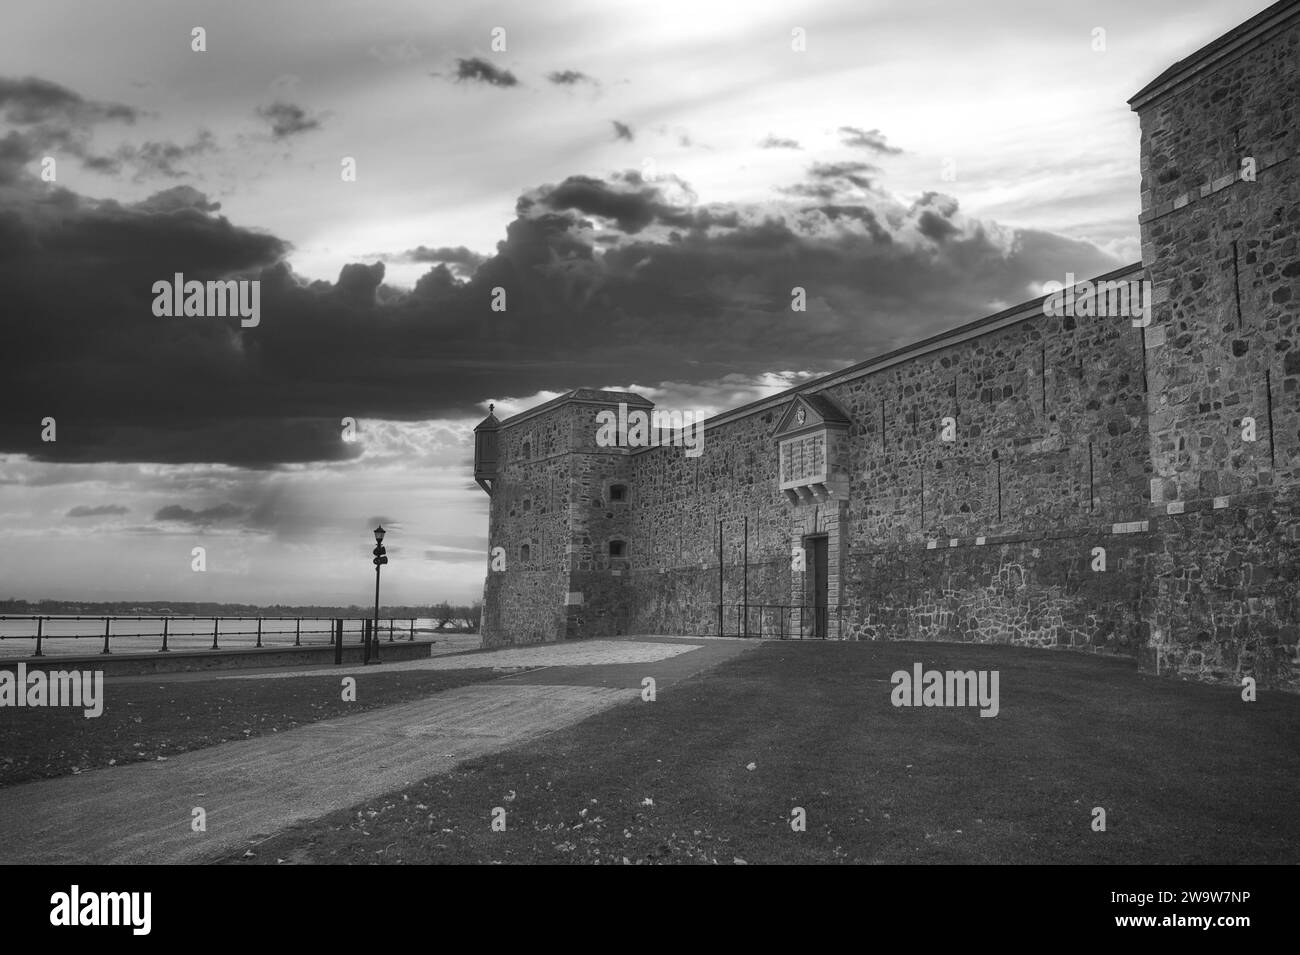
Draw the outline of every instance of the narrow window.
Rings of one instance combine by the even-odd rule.
[[[526,563],[530,562],[530,556],[531,550],[529,544],[525,543],[520,546],[520,556],[521,562]]]

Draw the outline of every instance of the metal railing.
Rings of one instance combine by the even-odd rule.
[[[253,617],[168,615],[164,616],[83,615],[22,615],[0,614],[0,640],[35,640],[34,657],[46,656],[45,645],[53,641],[74,640],[103,640],[99,654],[110,654],[112,640],[156,638],[160,643],[155,652],[167,652],[176,648],[169,643],[185,643],[184,650],[221,650],[221,639],[256,637],[253,648],[264,648],[265,641],[279,643],[293,635],[292,646],[301,647],[305,635],[310,643],[335,643],[336,621],[355,624],[359,643],[364,641],[364,626],[372,617],[339,618],[331,617],[257,616]],[[383,633],[385,620],[390,644],[396,639],[399,623],[410,641],[414,640],[418,618],[380,618],[379,633]],[[162,627],[136,632],[124,632],[113,625],[131,621],[148,621]],[[30,633],[7,633],[17,621],[31,622]],[[70,627],[66,625],[95,621],[93,632],[78,632],[92,628]],[[204,646],[193,646],[195,637],[201,638]],[[291,629],[284,621],[294,621]],[[228,629],[231,624],[244,629]],[[205,646],[210,634],[211,646]],[[323,635],[325,640],[311,639]]]
[[[834,639],[843,639],[845,605],[834,606],[801,604],[752,604],[738,603],[733,605],[717,605],[721,635],[728,636],[788,639],[829,639],[833,630]],[[734,622],[734,628],[728,633],[728,621]],[[751,629],[756,621],[758,630]]]

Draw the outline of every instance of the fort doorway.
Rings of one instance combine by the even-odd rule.
[[[805,576],[807,590],[803,601],[811,615],[812,635],[815,639],[826,639],[828,635],[829,580],[828,569],[828,534],[806,536],[804,543],[808,572]]]

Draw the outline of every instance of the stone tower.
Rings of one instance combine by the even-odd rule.
[[[1300,280],[1300,165],[1296,160],[1300,137],[1300,2],[1276,4],[1167,70],[1129,101],[1141,120],[1141,229],[1143,260],[1154,286],[1154,317],[1146,332],[1153,547],[1147,563],[1143,617],[1150,628],[1143,664],[1157,671],[1219,680],[1254,675],[1262,684],[1295,683],[1300,599]]]
[[[602,446],[599,416],[634,409],[649,413],[654,404],[633,393],[578,389],[499,423],[492,414],[476,428],[475,477],[490,495],[489,565],[484,594],[483,646],[529,643],[626,632],[625,573],[630,555],[629,506],[632,495],[628,447]]]

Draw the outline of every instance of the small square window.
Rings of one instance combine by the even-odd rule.
[[[611,502],[619,502],[627,500],[627,486],[620,484],[615,484],[610,486],[609,493],[609,498]]]
[[[609,544],[609,554],[611,558],[623,558],[626,553],[626,542],[619,540],[612,540]]]

